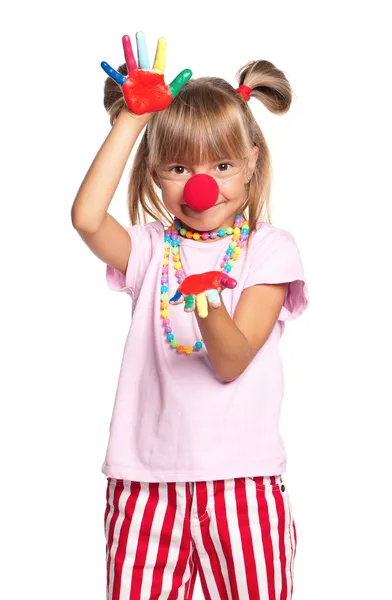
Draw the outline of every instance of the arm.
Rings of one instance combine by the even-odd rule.
[[[131,250],[131,240],[128,233],[107,211],[112,200],[131,152],[140,133],[151,117],[151,113],[139,116],[132,114],[127,108],[123,108],[91,165],[78,191],[71,210],[72,224],[84,241],[97,256],[106,263],[125,272]]]
[[[151,115],[134,116],[128,109],[123,108],[93,161],[79,189],[71,210],[72,222],[76,229],[93,232],[97,231],[102,223],[118,185],[131,152],[140,133],[151,117]]]
[[[210,310],[206,318],[200,318],[196,310],[195,313],[203,339],[211,361],[219,378],[224,382],[230,382],[241,375],[268,338],[273,329],[283,304],[288,283],[280,284],[260,284],[245,289],[242,293],[236,308],[233,320],[230,316],[223,302],[219,308]]]

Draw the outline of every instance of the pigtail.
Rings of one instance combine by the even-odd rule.
[[[289,110],[292,99],[292,88],[284,72],[276,68],[271,62],[264,60],[259,60],[255,61],[250,61],[237,72],[236,76],[239,86],[246,85],[252,89],[251,96],[256,98],[262,102],[271,113],[280,114],[284,114]]]
[[[104,84],[104,97],[103,102],[105,109],[109,115],[110,119],[110,123],[112,126],[123,108],[127,106],[120,86],[110,77],[106,77]],[[116,68],[121,75],[127,76],[128,72],[126,64],[125,63]]]

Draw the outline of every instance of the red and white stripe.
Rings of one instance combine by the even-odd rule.
[[[295,525],[287,487],[282,488],[282,476],[268,477],[240,478],[202,482],[147,483],[108,478],[105,515],[106,558],[107,570],[107,600],[188,600],[192,598],[196,578],[199,574],[204,595],[207,600],[291,600],[293,592],[293,572],[297,541]]]

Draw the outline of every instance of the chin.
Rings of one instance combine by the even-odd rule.
[[[181,205],[181,214],[177,216],[192,228],[200,230],[210,231],[218,228],[230,215],[229,211],[227,209],[227,202],[221,202],[206,210],[202,211],[195,211],[186,205]]]

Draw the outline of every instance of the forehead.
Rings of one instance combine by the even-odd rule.
[[[238,109],[221,108],[216,114],[212,111],[206,112],[180,104],[176,109],[172,108],[172,112],[157,114],[154,120],[149,123],[148,136],[148,142],[149,158],[152,165],[175,163],[204,166],[227,160],[241,160],[248,155],[251,145],[251,141],[241,119],[238,114]]]
[[[234,164],[239,164],[246,160],[245,158],[233,157],[223,156],[211,161],[203,162],[205,163],[197,162],[197,163],[190,161],[185,157],[180,157],[175,160],[166,160],[161,164],[177,164],[185,166],[199,167],[203,167],[207,168],[216,166],[217,164],[221,164],[225,163],[230,162]]]

